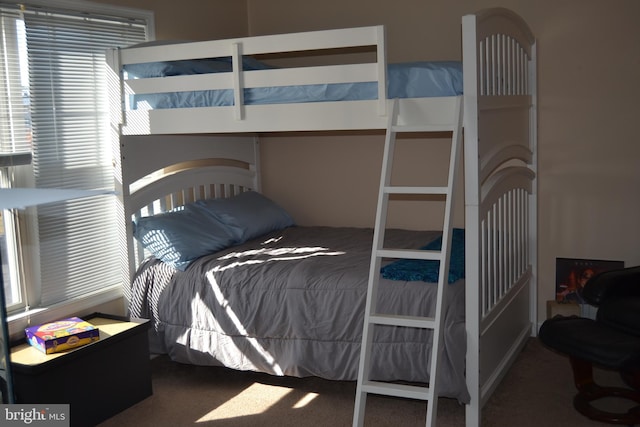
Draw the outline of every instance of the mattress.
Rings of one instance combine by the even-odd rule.
[[[356,380],[360,350],[373,233],[372,229],[316,227],[291,227],[196,260],[184,271],[178,271],[153,258],[147,260],[136,273],[133,284],[130,312],[132,316],[152,319],[152,352],[168,354],[174,361],[189,364],[223,366],[236,369],[299,377],[312,376],[336,380]],[[375,329],[371,379],[428,382],[432,331],[412,328],[381,326]],[[444,348],[439,376],[440,395],[468,402],[464,373],[466,348],[464,318],[464,279],[448,285],[444,327]],[[399,314],[429,316],[435,312],[436,284],[420,281],[380,280],[378,311]],[[419,232],[404,230],[387,230],[387,247],[419,248],[438,237],[440,232]]]
[[[388,64],[387,83],[387,98],[413,98],[454,96],[461,95],[463,90],[462,63],[454,61],[441,61]],[[373,100],[378,98],[378,87],[376,82],[359,82],[355,83],[323,84],[250,88],[244,89],[244,103],[248,105],[334,101],[365,100]],[[132,95],[129,101],[131,109],[157,109],[214,106],[230,106],[235,103],[232,89],[218,90],[190,91]],[[195,64],[189,62],[168,68],[157,63],[143,64],[135,64],[125,67],[132,77],[166,77],[180,74],[200,74],[210,72],[226,72],[231,71],[218,61],[209,61],[207,67],[199,62]],[[258,62],[245,60],[244,70],[249,72],[270,67]]]

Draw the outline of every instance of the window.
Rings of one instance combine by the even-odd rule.
[[[0,25],[2,29],[0,51],[0,186],[81,189],[114,189],[113,168],[114,154],[111,143],[105,53],[107,48],[134,44],[147,40],[153,29],[153,15],[149,12],[90,3],[79,0],[34,0],[15,4],[0,0]],[[97,196],[90,198],[45,205],[18,212],[3,212],[0,224],[0,248],[2,252],[9,312],[54,307],[59,304],[112,290],[121,291],[120,227],[114,197]]]

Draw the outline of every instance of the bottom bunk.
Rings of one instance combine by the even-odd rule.
[[[335,380],[357,380],[357,375],[373,233],[372,229],[291,226],[259,236],[244,243],[197,259],[183,272],[153,257],[140,267],[133,281],[131,315],[152,319],[152,351],[167,354],[176,362],[200,365],[211,365],[297,377],[314,376]],[[372,378],[389,381],[429,382],[430,346],[432,331],[388,326],[376,329]],[[438,266],[390,264],[383,268],[383,277],[379,294],[380,311],[425,316],[434,315],[437,283],[425,282],[437,278]],[[439,374],[442,396],[455,398],[464,403],[469,402],[464,373],[465,366],[464,279],[451,277],[442,368]],[[388,244],[395,247],[419,248],[437,240],[440,232],[418,232],[406,230],[388,230]]]
[[[251,136],[128,136],[121,139],[122,176],[121,199],[123,204],[129,272],[125,280],[133,285],[125,290],[131,316],[151,319],[152,352],[165,353],[177,362],[265,372],[276,375],[311,376],[340,380],[357,380],[373,234],[373,228],[296,227],[289,213],[260,193],[259,143]],[[432,331],[388,326],[376,331],[372,379],[429,383]],[[390,260],[383,264],[379,308],[390,313],[423,316],[434,315],[437,288],[438,262],[421,260],[429,266]],[[460,255],[452,261],[445,324],[444,354],[439,374],[441,395],[469,403],[465,374],[466,353],[464,257]],[[386,247],[433,249],[442,231],[389,230],[385,233]],[[464,231],[455,232],[457,251],[464,251]]]

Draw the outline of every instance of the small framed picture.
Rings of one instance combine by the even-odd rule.
[[[624,261],[601,260],[560,258],[556,258],[556,301],[563,303],[571,303],[586,304],[582,296],[582,290],[587,281],[596,274],[605,271],[624,268]]]

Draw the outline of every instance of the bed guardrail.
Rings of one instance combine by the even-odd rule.
[[[107,52],[107,63],[120,81],[120,103],[122,110],[121,121],[123,128],[134,127],[129,133],[149,133],[154,126],[144,123],[145,115],[151,114],[151,121],[155,112],[136,113],[130,110],[129,100],[133,94],[147,94],[212,90],[233,90],[232,118],[237,122],[247,119],[246,106],[243,97],[244,89],[299,85],[326,84],[363,82],[378,82],[377,116],[385,117],[387,112],[387,74],[384,26],[365,27],[252,37],[140,47],[113,49]],[[243,57],[285,54],[318,51],[331,53],[356,50],[366,48],[376,53],[374,61],[367,59],[345,64],[298,67],[279,66],[271,69],[256,69],[249,71],[243,69]],[[174,75],[162,77],[138,78],[128,78],[124,69],[126,65],[211,58],[226,58],[231,58],[231,71],[191,75]]]

